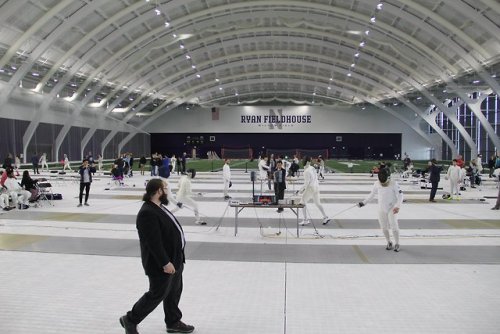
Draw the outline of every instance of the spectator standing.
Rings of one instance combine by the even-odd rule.
[[[139,161],[140,173],[141,175],[145,175],[145,166],[147,162],[147,158],[146,160],[145,156],[141,156],[140,160]]]
[[[39,158],[36,152],[35,152],[31,159],[32,164],[33,168],[33,174],[40,174],[39,169]]]
[[[186,168],[187,158],[187,154],[188,153],[184,152],[181,159],[181,165],[182,169],[181,173],[184,174],[186,174]]]
[[[488,161],[489,174],[489,178],[491,178],[493,177],[493,173],[495,169],[496,155],[497,154],[492,154],[489,160]]]
[[[13,160],[11,152],[10,154],[9,152],[7,156],[4,160],[4,162],[2,166],[5,169],[9,168],[13,168]]]
[[[89,165],[88,159],[84,159],[82,164],[79,169],[80,178],[80,182],[79,201],[78,207],[82,207],[83,192],[85,188],[85,200],[84,205],[89,207],[88,201],[90,189],[90,186],[92,182],[92,174],[96,172],[94,165]]]
[[[130,163],[129,177],[133,177],[133,172],[134,158],[132,154],[133,153],[129,153],[129,165]]]
[[[181,225],[176,218],[166,207],[168,203],[167,194],[168,187],[167,183],[160,179],[151,179],[146,186],[146,192],[143,197],[144,202],[137,216],[136,224],[139,236],[142,263],[149,282],[149,291],[144,294],[124,316],[120,317],[119,321],[127,334],[137,334],[137,325],[143,321],[159,304],[163,302],[164,319],[168,333],[191,333],[195,328],[182,322],[182,313],[178,306],[180,301],[183,288],[183,272],[185,260],[184,248],[186,243]]]
[[[435,197],[440,179],[440,174],[442,170],[442,166],[437,166],[437,162],[436,159],[432,159],[432,160],[428,162],[428,166],[427,170],[430,174],[429,178],[431,185],[431,190],[429,200],[431,202],[436,202]],[[457,160],[457,167],[458,165],[458,158]]]
[[[279,200],[283,200],[284,198],[285,191],[286,187],[286,170],[283,168],[283,164],[281,160],[278,160],[276,164],[276,170],[274,173],[274,187],[276,202],[276,204],[279,204]],[[284,208],[278,208],[277,212],[283,212]]]

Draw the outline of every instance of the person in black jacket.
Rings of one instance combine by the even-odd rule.
[[[137,325],[145,319],[159,304],[163,303],[167,333],[190,333],[194,330],[193,326],[184,324],[181,320],[182,313],[178,306],[183,288],[182,274],[185,261],[184,249],[185,245],[184,233],[180,224],[175,217],[166,207],[168,203],[167,195],[168,191],[167,183],[159,179],[151,179],[146,186],[146,192],[143,197],[144,202],[137,216],[136,223],[140,244],[142,264],[149,281],[149,290],[134,305],[132,309],[119,319],[120,323],[125,329],[125,334],[137,334]]]
[[[96,172],[96,167],[95,169],[94,164],[90,165],[87,159],[84,159],[79,169],[80,178],[80,182],[79,201],[78,207],[82,207],[83,190],[85,189],[86,194],[85,195],[85,201],[84,205],[89,206],[88,202],[90,187],[91,182],[92,184],[92,174]]]
[[[23,173],[21,184],[21,187],[30,192],[31,194],[29,201],[33,201],[37,199],[38,195],[38,192],[35,185],[38,181],[31,178],[29,174],[29,171],[25,170]]]
[[[39,155],[38,157],[37,153],[34,153],[31,160],[33,168],[33,173],[36,174],[40,174],[39,169]]]
[[[442,170],[442,166],[438,166],[437,163],[436,159],[432,159],[432,160],[428,162],[428,166],[427,170],[430,174],[429,179],[431,183],[431,189],[429,201],[432,202],[436,202],[435,197],[440,179],[440,174]]]
[[[145,175],[144,170],[147,160],[145,157],[146,156],[141,156],[140,161],[139,159],[139,163],[140,171],[141,175]]]
[[[286,187],[286,171],[283,167],[282,161],[278,160],[276,164],[276,170],[273,177],[274,181],[274,187],[276,204],[279,204],[279,200],[280,200],[284,199],[284,195]],[[277,212],[281,212],[285,209],[281,208],[278,208]]]

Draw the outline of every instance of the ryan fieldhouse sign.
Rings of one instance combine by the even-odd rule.
[[[261,126],[269,126],[270,129],[277,128],[281,129],[284,126],[292,126],[296,124],[311,124],[311,115],[282,115],[282,109],[275,110],[270,108],[269,115],[241,115],[240,123],[245,124],[255,124]]]

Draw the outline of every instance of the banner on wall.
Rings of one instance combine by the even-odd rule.
[[[240,116],[240,124],[245,125],[261,127],[266,127],[270,129],[282,129],[286,127],[292,127],[298,125],[306,125],[312,123],[312,116],[309,114],[305,114],[300,112],[296,112],[291,108],[286,110],[283,108],[268,108],[270,109],[264,110],[260,113],[253,112],[252,114],[245,113]]]

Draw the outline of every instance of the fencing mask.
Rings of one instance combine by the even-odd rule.
[[[381,168],[378,173],[378,178],[382,186],[387,186],[389,182],[390,176],[390,172],[388,168]]]

